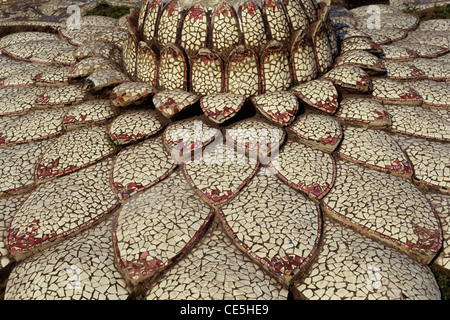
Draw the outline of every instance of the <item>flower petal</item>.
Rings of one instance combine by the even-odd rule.
[[[168,178],[128,201],[124,204],[117,216],[114,229],[114,244],[119,271],[124,274],[126,280],[136,285],[151,278],[171,264],[188,250],[204,232],[213,216],[214,211],[201,201],[182,176],[181,172],[177,171]]]
[[[283,126],[287,126],[292,123],[298,110],[299,106],[298,100],[295,95],[287,91],[279,91],[281,92],[268,93],[261,95],[253,97],[252,101],[254,105],[261,114],[266,118],[274,122]]]
[[[271,168],[280,179],[295,189],[303,192],[313,199],[320,199],[326,195],[333,186],[336,175],[336,171],[334,158],[330,155],[321,151],[307,146],[295,141],[288,140],[280,152],[279,156],[271,162]]]
[[[136,193],[149,187],[168,176],[178,165],[170,158],[170,154],[166,151],[159,137],[154,137],[143,142],[122,150],[117,156],[111,170],[111,182],[112,186],[120,198],[120,199],[125,200]]]
[[[55,140],[43,154],[36,167],[35,180],[46,180],[78,170],[102,159],[110,155],[115,152],[115,148],[107,138],[106,127],[91,127],[67,133]]]
[[[8,229],[8,248],[16,260],[21,260],[35,252],[38,248],[61,241],[71,234],[81,231],[115,208],[119,203],[113,191],[109,186],[109,174],[112,160],[110,159],[88,167],[73,174],[39,185],[36,190],[31,193],[17,211]]]
[[[338,93],[333,83],[329,80],[314,80],[295,86],[290,90],[295,94],[305,103],[315,108],[328,113],[334,114],[339,106],[338,97]]]
[[[238,152],[236,154],[233,148],[225,146],[220,142],[208,146],[202,154],[201,160],[194,157],[194,161],[190,161],[183,164],[183,171],[187,179],[198,195],[199,195],[209,204],[213,206],[218,206],[228,201],[233,197],[244,187],[257,171],[259,164],[257,161],[252,161],[246,158],[245,154]]]
[[[385,132],[380,130],[375,130],[363,128],[349,127],[344,128],[344,137],[337,153],[343,158],[350,161],[362,164],[374,169],[395,174],[409,179],[413,174],[413,169],[411,164],[406,156],[396,141]]]
[[[200,103],[202,109],[205,115],[211,120],[216,123],[221,124],[235,116],[243,106],[245,101],[245,96],[228,93],[219,93],[215,94],[211,94],[201,98]]]
[[[314,202],[306,198],[281,182],[268,172],[261,172],[252,179],[245,189],[241,191],[237,197],[219,209],[219,213],[226,230],[238,246],[265,269],[278,278],[286,286],[290,284],[294,278],[309,262],[317,247],[320,236],[321,224],[320,210]]]
[[[200,97],[192,93],[186,91],[180,90],[174,90],[170,91],[164,91],[156,93],[153,97],[153,102],[155,106],[156,110],[160,111],[166,118],[171,118],[188,107],[197,102]]]
[[[362,234],[399,249],[411,256],[415,257],[424,263],[429,263],[436,255],[442,245],[442,232],[440,223],[427,199],[423,195],[410,181],[390,174],[382,173],[347,162],[340,161],[336,164],[338,174],[333,188],[323,199],[323,210],[332,217],[354,228]]]
[[[131,291],[121,277],[120,273],[115,270],[113,253],[110,247],[111,241],[111,218],[96,227],[74,237],[69,241],[63,242],[35,257],[31,257],[12,270],[5,294],[5,300],[59,300],[63,299],[86,300],[126,300],[129,296]],[[52,279],[48,281],[41,281],[44,279]]]
[[[307,275],[295,286],[294,297],[301,297],[313,300],[381,300],[387,299],[392,300],[415,299],[419,300],[430,299],[440,299],[441,295],[434,276],[429,267],[418,263],[409,257],[371,239],[360,235],[350,229],[331,221],[325,221],[323,240],[323,245],[318,256]]]
[[[185,300],[196,299],[205,300],[264,299],[273,300],[278,299],[283,300],[287,299],[288,290],[281,288],[280,284],[259,269],[257,265],[246,255],[235,247],[231,240],[217,223],[213,223],[208,232],[198,245],[181,260],[169,270],[165,276],[157,281],[148,291],[145,296],[147,300],[161,300],[168,299]]]
[[[293,134],[304,143],[320,150],[327,152],[333,152],[339,144],[342,138],[343,134],[341,125],[331,117],[320,114],[307,113],[297,118],[298,119],[286,129]]]

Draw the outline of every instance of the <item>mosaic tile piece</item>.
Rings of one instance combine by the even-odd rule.
[[[91,18],[96,17],[107,18],[109,17],[95,16],[84,16],[81,20],[81,24],[82,24],[80,29],[76,29],[68,30],[65,26],[59,29],[59,34],[62,38],[66,39],[69,43],[76,46],[80,46],[88,42],[93,41],[98,41],[98,38],[104,34],[112,31],[111,29],[115,28],[115,26],[92,26],[83,25],[85,18]]]
[[[310,106],[326,112],[331,114],[335,113],[339,105],[338,98],[338,93],[332,81],[328,80],[315,80],[295,86],[290,90],[295,94],[305,103]]]
[[[373,169],[391,173],[408,178],[413,175],[413,169],[410,163],[400,147],[385,131],[364,128],[350,127],[344,128],[345,136],[337,152],[341,157],[349,161],[365,165]]]
[[[368,9],[365,13],[359,12],[355,16],[358,23],[357,27],[365,31],[377,31],[387,33],[392,30],[402,30],[406,31],[411,30],[416,28],[419,22],[419,17],[415,14],[409,14],[398,11],[389,13],[385,12],[381,12],[380,19],[381,28],[375,28],[369,24],[374,22],[368,18],[373,14]],[[397,8],[393,9],[396,10]]]
[[[262,92],[272,92],[288,90],[292,83],[289,60],[289,54],[282,43],[275,40],[272,40],[268,42],[261,55],[261,72]]]
[[[450,141],[450,122],[445,119],[434,112],[418,106],[385,105],[392,119],[392,125],[391,130],[398,133],[437,140]]]
[[[82,22],[82,27],[102,27],[107,29],[108,28],[113,28],[116,26],[117,20],[118,19],[106,16],[96,15],[92,15],[94,16],[87,16],[83,17]]]
[[[304,193],[313,199],[320,199],[324,197],[333,186],[336,174],[334,158],[331,155],[315,149],[293,140],[288,140],[281,150],[279,157],[272,161],[270,168],[280,179],[295,189]]]
[[[411,63],[394,61],[390,60],[386,60],[384,64],[387,70],[386,74],[388,78],[398,80],[419,80],[424,79],[427,77],[426,73]]]
[[[319,20],[316,25],[312,27],[314,31],[312,36],[313,46],[316,58],[316,61],[319,73],[324,73],[330,68],[333,63],[333,58],[332,51],[326,30],[325,25],[323,21]]]
[[[322,222],[319,209],[317,205],[277,179],[274,175],[261,173],[255,176],[245,189],[241,191],[235,199],[218,210],[227,233],[233,238],[235,244],[272,275],[277,277],[286,287],[302,271],[309,262],[317,247],[320,236]],[[299,223],[292,223],[293,219]]]
[[[115,150],[114,146],[107,138],[106,127],[94,127],[84,128],[77,131],[68,132],[54,141],[44,153],[37,164],[36,168],[35,177],[36,181],[52,178],[73,172],[98,161],[112,154]]]
[[[118,200],[109,185],[109,176],[112,160],[109,159],[79,171],[70,176],[66,176],[38,186],[36,190],[31,193],[16,212],[8,229],[8,248],[16,260],[22,260],[38,250],[54,244],[64,239],[71,234],[79,232],[111,211],[118,205]]]
[[[211,94],[201,98],[200,101],[200,105],[205,115],[211,120],[216,123],[220,124],[230,119],[236,115],[240,110],[246,100],[245,96],[235,94],[227,93],[219,93],[215,94]]]
[[[377,72],[385,72],[386,70],[384,66],[383,61],[375,55],[365,51],[357,50],[353,50],[351,51],[347,51],[340,55],[336,60],[336,66],[347,65],[354,65],[359,67],[365,70],[369,70]]]
[[[176,42],[177,30],[179,20],[181,20],[181,13],[182,9],[179,5],[177,0],[172,0],[163,8],[161,14],[159,23],[159,27],[157,31],[157,40],[160,45],[163,46]]]
[[[89,229],[68,241],[63,242],[37,256],[31,258],[16,266],[13,270],[5,292],[5,300],[61,300],[65,299],[82,300],[126,300],[131,291],[114,266],[114,253],[111,247],[111,218],[97,226]],[[35,271],[30,273],[30,269]]]
[[[145,16],[145,20],[143,21],[143,25],[140,24],[139,26],[143,32],[144,39],[149,42],[153,40],[155,31],[155,26],[154,21],[156,21],[160,7],[160,0],[149,0],[141,9]],[[140,20],[144,19],[144,17],[140,18]]]
[[[75,64],[68,72],[68,77],[73,78],[83,78],[87,77],[97,71],[104,70],[111,70],[120,71],[119,66],[114,62],[106,58],[98,57],[88,57]]]
[[[125,40],[127,36],[127,32],[124,30],[119,28],[111,29],[104,29],[104,27],[101,33],[97,34],[93,37],[92,41],[100,41],[112,44],[120,50],[123,50],[123,43]],[[87,41],[82,44],[89,42]]]
[[[37,98],[45,93],[45,87],[28,87],[26,88],[0,88],[0,115],[3,116],[8,115],[23,114],[31,110],[35,107],[35,102]]]
[[[416,42],[418,43],[438,46],[442,46],[446,48],[450,48],[450,38],[447,31],[434,31],[432,32],[428,31],[416,30],[408,33],[407,39],[412,42]]]
[[[290,47],[291,65],[292,70],[293,82],[296,84],[305,82],[310,81],[316,78],[318,73],[313,46],[311,41],[306,37],[304,33],[299,33],[295,39],[291,48]]]
[[[0,87],[16,87],[29,86],[37,82],[41,83],[60,84],[67,84],[68,80],[67,73],[69,67],[50,66],[19,61],[13,61],[0,63],[1,70],[0,73]]]
[[[259,74],[260,67],[259,66],[259,59],[255,52],[248,47],[244,46],[237,46],[230,54],[226,63],[226,92],[242,95],[247,97],[255,95],[260,91]]]
[[[7,248],[7,231],[15,212],[20,206],[26,198],[26,195],[18,195],[0,199],[0,270],[3,271],[3,269],[13,261]]]
[[[239,122],[230,126],[226,131],[227,143],[231,142],[236,146],[238,150],[244,151],[250,158],[259,160],[264,165],[269,163],[270,159],[278,154],[280,146],[284,141],[286,137],[285,131],[280,127],[266,121],[261,120],[257,118],[251,118]]]
[[[68,86],[42,87],[19,88],[6,88],[0,92],[0,111],[2,115],[20,114],[35,108],[43,108],[43,106],[52,106],[70,104],[80,101],[85,97],[85,92],[77,85],[70,85]]]
[[[145,16],[146,16],[149,3],[149,0],[144,0],[142,3],[141,7],[139,9],[139,13],[137,23],[138,27],[142,28],[144,23]]]
[[[327,152],[332,152],[336,149],[340,142],[343,134],[341,125],[337,121],[330,117],[321,114],[307,113],[297,118],[295,122],[286,129],[302,142],[311,147]]]
[[[220,206],[232,199],[253,177],[259,167],[259,162],[250,160],[243,152],[235,152],[233,146],[225,145],[219,141],[208,146],[202,154],[201,158],[195,157],[193,161],[188,161],[183,164],[183,172],[187,180],[199,196],[210,205],[214,207]]]
[[[413,63],[415,67],[421,70],[426,74],[427,78],[431,80],[442,81],[450,81],[450,67],[447,63],[443,63],[439,61],[436,61],[433,59],[417,58],[419,59],[414,59]]]
[[[36,83],[55,84],[68,84],[69,79],[68,75],[69,67],[47,66],[39,66],[36,73],[33,74],[33,78]]]
[[[395,43],[395,44],[399,49],[403,48],[409,51],[413,54],[416,53],[417,57],[424,58],[434,58],[445,54],[450,51],[450,49],[439,45],[433,45],[422,43],[418,43],[407,39],[402,40]]]
[[[370,15],[368,11],[368,6],[360,6],[349,10],[351,14],[355,17],[359,17],[363,18],[365,16]],[[379,9],[380,14],[395,14],[395,13],[399,14],[399,9],[393,6],[385,5],[379,5],[377,9]]]
[[[263,10],[263,13],[266,17],[271,36],[274,39],[281,42],[285,42],[289,40],[290,33],[289,22],[287,17],[285,13],[285,6],[283,6],[281,1],[268,0],[264,0],[261,5]]]
[[[34,105],[37,107],[42,106],[48,106],[67,105],[82,101],[85,99],[86,93],[80,85],[74,84],[75,85],[61,86],[49,87],[45,87],[45,91],[37,96],[34,101]]]
[[[364,70],[357,66],[339,66],[331,70],[331,71],[324,75],[324,78],[332,81],[334,85],[338,86],[345,89],[352,90],[360,92],[365,93],[371,92],[372,88],[372,84],[369,76]]]
[[[159,86],[164,90],[173,90],[178,89],[187,91],[188,71],[188,64],[182,49],[174,44],[168,44],[162,49],[161,53],[161,57],[159,61]]]
[[[330,20],[332,24],[336,31],[338,31],[341,29],[345,28],[349,28],[353,29],[356,28],[356,22],[355,18],[352,17],[350,13],[347,15],[337,16],[333,16],[333,9],[337,6],[332,6],[330,9]]]
[[[171,264],[188,250],[201,236],[205,231],[214,213],[195,193],[182,176],[181,172],[177,171],[164,180],[137,196],[132,198],[123,205],[115,220],[114,235],[114,245],[119,271],[124,274],[125,279],[134,284],[143,282],[151,278]]]
[[[185,17],[182,28],[181,35],[181,41],[182,45],[189,57],[194,56],[200,48],[204,47],[206,42],[207,33],[208,25],[207,19],[208,12],[199,4],[198,4],[191,7],[188,11]],[[153,24],[153,21],[147,18],[147,22],[150,20],[150,24]]]
[[[12,62],[12,59],[8,57],[0,52],[0,63],[2,64],[6,62]],[[1,42],[1,37],[0,40]]]
[[[140,82],[126,82],[128,83],[123,83],[114,88],[111,93],[110,97],[113,104],[117,107],[121,107],[128,106],[144,99],[150,95],[155,91],[155,88],[151,86],[146,83]]]
[[[255,299],[282,300],[287,299],[288,291],[280,286],[276,281],[263,271],[245,254],[236,248],[232,241],[218,224],[213,222],[206,235],[191,251],[152,286],[145,296],[146,300],[189,300],[193,299],[210,300],[251,300]]]
[[[337,112],[334,116],[340,120],[340,121],[348,124],[366,126],[372,128],[383,128],[391,125],[391,117],[387,109],[381,104],[371,99],[359,97],[350,97],[342,100],[339,108]]]
[[[287,126],[292,123],[294,119],[299,107],[299,103],[296,97],[293,93],[286,91],[279,91],[281,92],[267,93],[263,95],[256,96],[252,98],[252,103],[261,114],[261,115],[270,120],[278,124],[283,126]]]
[[[90,41],[76,48],[73,53],[74,58],[80,61],[81,60],[91,57],[98,57],[102,58],[109,59],[119,64],[122,58],[121,54],[117,47],[112,44],[102,41]]]
[[[24,43],[31,41],[55,41],[59,40],[58,35],[51,33],[41,32],[31,31],[33,32],[27,31],[29,32],[19,32],[8,34],[0,38],[0,48],[3,48],[13,44]]]
[[[158,72],[157,65],[157,57],[155,53],[149,45],[142,41],[140,41],[137,47],[136,70],[136,77],[138,81],[144,82],[150,85],[155,86],[157,83]]]
[[[256,2],[252,1],[248,1],[240,5],[238,13],[240,17],[240,24],[241,30],[245,40],[245,44],[255,52],[259,55],[267,37],[266,33],[265,24],[263,17],[262,10],[261,6]]]
[[[113,118],[116,114],[115,110],[110,100],[95,99],[93,100],[88,100],[78,104],[74,105],[67,109],[62,122],[63,126],[67,129],[73,129],[79,126],[89,124],[100,124],[104,122],[109,119]]]
[[[419,139],[421,140],[414,140],[406,147],[404,149],[410,160],[414,168],[415,177],[417,181],[427,187],[438,190],[442,192],[449,193],[450,191],[450,174],[449,176],[450,165],[449,161],[450,157],[450,150],[447,144],[429,141]]]
[[[441,296],[438,285],[429,267],[423,265],[383,244],[362,236],[350,229],[346,228],[335,222],[325,220],[323,235],[323,245],[317,259],[312,265],[311,269],[295,286],[303,299],[315,300],[439,300]]]
[[[418,259],[424,263],[428,263],[434,258],[441,247],[442,243],[441,227],[438,219],[429,203],[422,193],[408,180],[393,175],[382,173],[347,162],[337,161],[337,168],[338,174],[333,188],[323,199],[323,209],[325,213],[362,233],[364,235],[398,249]]]
[[[36,41],[32,41],[16,43],[13,43],[1,49],[3,53],[12,57],[15,59],[37,63],[50,64],[73,65],[76,61],[72,54],[76,47],[64,40],[38,40]]]
[[[87,90],[94,91],[100,90],[106,87],[119,85],[130,80],[125,74],[119,71],[115,70],[100,70],[94,72],[87,77],[83,85],[83,89]]]
[[[346,39],[358,37],[369,37],[368,34],[361,30],[356,29],[354,26],[347,26],[337,30],[336,34],[338,39],[341,41],[345,40]]]
[[[383,52],[381,55],[382,58],[386,60],[410,60],[414,58],[417,58],[419,54],[411,48],[414,46],[412,45],[409,47],[405,47],[398,44],[400,42],[395,42],[397,43],[386,45],[381,45]]]
[[[135,35],[129,31],[125,40],[123,43],[123,49],[122,53],[123,59],[124,69],[130,77],[136,77],[136,64],[138,63],[137,58],[137,53],[138,41]],[[140,55],[140,59],[139,63],[142,63],[142,55]]]
[[[304,8],[302,2],[298,1],[287,0],[282,2],[283,3],[290,21],[291,21],[292,27],[293,32],[301,30],[302,31],[306,30],[309,23],[308,17]]]
[[[166,118],[170,118],[174,116],[186,108],[190,106],[198,101],[200,97],[195,94],[186,91],[180,90],[173,90],[169,91],[163,91],[156,93],[153,97],[153,102],[155,106],[156,110],[160,111]]]
[[[450,214],[449,210],[450,206],[450,195],[432,194],[431,193],[426,195],[426,196],[434,207],[440,219],[443,231],[443,235],[444,239],[443,248],[442,252],[441,252],[433,263],[433,266],[437,266],[446,270],[449,270],[450,265],[449,264],[450,260],[449,259],[450,255],[449,236],[448,238],[449,230]]]
[[[329,42],[332,56],[334,61],[337,56],[339,55],[340,49],[338,42],[337,34],[336,33],[332,24],[331,25],[331,21],[326,18],[325,22],[325,26],[326,32]],[[320,18],[323,19],[323,18],[324,17]]]
[[[420,81],[416,81],[410,84],[423,98],[423,105],[442,108],[448,108],[450,105],[450,85],[445,83],[429,80],[422,80]]]
[[[4,146],[8,145],[17,144],[46,139],[56,136],[62,133],[62,121],[65,111],[60,109],[52,109],[48,110],[36,110],[20,116],[0,117],[0,146]]]
[[[317,11],[318,7],[317,5],[317,1],[311,0],[303,0],[302,3],[309,20],[309,21],[313,21],[317,20]]]
[[[122,150],[117,156],[111,170],[111,184],[121,200],[125,200],[132,196],[138,192],[147,189],[168,176],[178,166],[172,160],[159,137],[153,137],[143,142]]]
[[[449,21],[445,19],[430,19],[432,20],[422,21],[418,27],[418,30],[423,31],[450,31],[450,21]]]
[[[200,119],[191,119],[193,118],[176,122],[169,125],[163,133],[163,140],[173,159],[180,163],[191,159],[192,155],[196,156],[200,151],[204,147],[210,143],[222,137],[222,134],[220,130],[210,126]]]
[[[132,110],[134,111],[129,111],[118,116],[111,124],[109,130],[109,135],[112,141],[119,145],[126,145],[150,137],[164,128],[164,124],[156,111],[150,110]]]
[[[341,53],[343,53],[354,50],[365,51],[372,53],[382,53],[382,51],[381,46],[374,42],[368,37],[354,37],[352,38],[344,39],[341,44]]]
[[[417,105],[421,105],[423,101],[422,97],[412,86],[407,83],[395,81],[390,79],[372,79],[373,89],[373,99],[380,102],[392,104],[400,104]]]
[[[405,30],[394,28],[388,28],[390,29],[383,28],[379,29],[379,30],[374,28],[374,29],[367,30],[369,29],[360,29],[363,30],[370,37],[372,41],[380,45],[398,41],[406,38],[408,34],[407,30]]]
[[[11,193],[23,191],[34,185],[34,177],[36,165],[45,149],[51,144],[55,142],[51,139],[32,143],[10,146],[1,150],[0,155],[0,168],[2,168],[0,178],[0,193],[10,192]]]
[[[0,56],[5,60],[0,61],[1,70],[0,71],[0,75],[2,78],[2,82],[4,81],[3,79],[15,74],[15,73],[19,73],[27,70],[27,67],[35,65],[28,63],[24,61],[17,61],[10,58],[5,55],[1,54]]]
[[[20,87],[29,86],[35,83],[35,74],[36,76],[38,66],[25,62],[20,61],[16,62],[10,62],[12,63],[5,62],[0,64],[1,69],[0,74],[0,87]]]
[[[227,57],[229,54],[240,41],[240,36],[238,20],[235,10],[227,1],[220,2],[213,8],[211,17],[212,33],[212,49],[216,52],[223,58]]]
[[[208,95],[223,92],[224,86],[224,65],[222,59],[216,54],[206,48],[201,48],[198,52],[190,61],[191,73],[190,75],[192,90],[196,95]]]
[[[450,122],[450,110],[438,108],[434,108],[432,107],[428,109],[433,112],[448,122]]]

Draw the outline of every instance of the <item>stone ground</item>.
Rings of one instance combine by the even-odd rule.
[[[14,1],[1,5],[0,20],[0,272],[5,288],[4,299],[216,299],[287,299],[290,294],[297,299],[440,299],[441,295],[430,266],[448,272],[450,265],[448,234],[450,192],[450,117],[449,20],[430,21],[419,24],[415,15],[402,14],[396,6],[381,6],[381,30],[367,28],[367,7],[348,10],[335,6],[330,14],[339,42],[340,53],[331,71],[317,79],[284,91],[254,97],[251,102],[257,115],[233,123],[227,137],[234,147],[250,152],[258,147],[267,155],[281,145],[280,158],[267,164],[263,160],[220,164],[212,162],[175,164],[170,152],[212,146],[206,160],[224,156],[231,147],[211,143],[220,139],[225,130],[216,124],[219,116],[232,117],[236,110],[250,108],[248,102],[210,95],[202,98],[186,92],[159,91],[148,84],[129,80],[122,62],[127,35],[125,19],[84,17],[81,31],[66,30],[67,5],[77,4],[83,11],[94,7],[94,1]],[[194,118],[167,121],[174,109],[158,107],[175,103],[181,109],[195,104],[200,112]],[[267,130],[274,136],[263,144],[240,139],[239,133],[246,129]],[[194,142],[177,133],[193,133],[200,126],[204,134]],[[228,113],[217,109],[217,101],[236,108]]]

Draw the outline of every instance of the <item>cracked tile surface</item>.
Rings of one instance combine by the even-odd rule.
[[[0,282],[6,285],[5,299],[235,299],[440,299],[437,283],[426,264],[435,260],[433,268],[447,273],[447,225],[449,92],[448,81],[449,43],[447,19],[420,23],[416,15],[402,13],[396,6],[379,5],[383,23],[380,30],[374,29],[366,6],[350,10],[312,0],[247,2],[200,0],[194,4],[155,0],[125,2],[142,8],[120,19],[82,15],[82,29],[72,30],[67,24],[67,1],[40,0],[29,3],[17,1],[3,3],[0,17]],[[83,12],[95,6],[94,1],[74,0]],[[238,150],[241,157],[217,161]]]

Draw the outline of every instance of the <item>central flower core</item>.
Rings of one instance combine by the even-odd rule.
[[[201,96],[222,93],[238,94],[247,98],[261,94],[287,90],[295,85],[315,79],[330,68],[337,53],[336,39],[329,18],[330,3],[318,3],[314,0],[275,0],[255,1],[235,0],[221,1],[213,0],[183,1],[145,0],[140,11],[135,11],[128,20],[128,36],[124,44],[124,63],[126,71],[134,80],[151,84],[159,91],[182,90]]]

